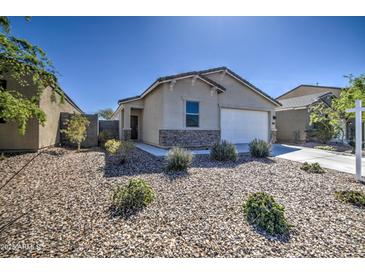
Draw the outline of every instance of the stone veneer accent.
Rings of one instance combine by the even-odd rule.
[[[127,141],[131,139],[131,129],[123,129],[122,132],[122,140],[123,140]]]
[[[175,146],[186,147],[209,147],[220,140],[220,130],[159,130],[159,145],[169,147]]]

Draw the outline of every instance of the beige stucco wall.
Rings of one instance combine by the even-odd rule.
[[[77,113],[81,112],[73,106],[65,99],[64,103],[60,103],[61,96],[56,93],[55,96],[55,101],[51,100],[52,89],[48,87],[44,91],[41,96],[40,105],[41,109],[46,113],[47,120],[44,126],[39,125],[39,148],[50,146],[58,143],[60,138],[59,133],[60,112]]]
[[[215,130],[219,129],[219,119],[218,96],[216,91],[211,92],[211,86],[204,82],[198,79],[192,85],[192,78],[188,78],[186,79],[178,80],[171,91],[168,83],[164,85],[167,87],[163,90],[163,118],[162,129],[178,129],[201,130],[201,129],[208,130]],[[199,102],[199,127],[187,128],[185,115],[186,113],[186,101],[195,101]]]
[[[252,110],[256,110],[267,111],[269,119],[268,120],[269,125],[268,126],[269,131],[268,135],[270,136],[272,130],[276,130],[276,122],[273,118],[275,111],[275,107],[278,107],[274,103],[269,100],[228,74],[224,74],[221,72],[206,74],[205,76],[218,83],[225,87],[226,91],[218,96],[218,101],[220,108],[232,108]]]
[[[299,86],[299,87],[290,92],[291,93],[286,94],[279,98],[280,100],[285,99],[287,99],[301,96],[319,93],[328,92],[332,92],[334,95],[339,96],[340,92],[340,90],[338,89],[322,87],[304,86]]]
[[[178,79],[171,90],[170,83],[161,84],[142,99],[123,104],[119,113],[120,129],[124,127],[124,108],[131,108],[133,116],[133,107],[138,108],[144,108],[140,111],[139,124],[142,124],[141,133],[143,142],[159,145],[159,130],[162,129],[220,130],[220,107],[266,111],[269,117],[269,130],[275,129],[274,119],[272,119],[276,105],[253,90],[227,74],[223,78],[221,72],[205,75],[209,78],[219,83],[226,88],[226,92],[219,94],[215,91],[212,92],[212,87],[205,82],[198,79],[193,83],[192,78]],[[198,101],[200,109],[199,128],[187,128],[185,124],[185,110],[186,101]]]
[[[8,122],[0,125],[0,150],[37,150],[38,146],[39,126],[37,120],[32,119],[28,122],[25,135],[19,134],[18,129],[18,124],[15,122]]]
[[[38,124],[35,119],[31,119],[27,126],[25,135],[20,135],[18,131],[18,124],[15,122],[0,123],[0,149],[5,150],[9,149],[12,150],[38,150],[38,133],[39,135]],[[16,81],[12,81],[11,79],[5,78],[7,81],[7,90],[22,90],[22,93],[25,97],[30,98],[36,94],[36,89],[31,86],[23,87],[19,85]]]
[[[147,95],[144,99],[143,119],[142,124],[143,138],[143,142],[154,144],[159,144],[159,131],[162,127],[163,119],[163,90],[167,87],[164,85],[160,85],[152,92]]]
[[[260,110],[273,110],[276,106],[271,102],[234,78],[227,74],[224,75],[220,72],[204,75],[207,77],[222,85],[227,90],[219,96],[219,103],[221,107],[245,108],[249,109]]]
[[[37,120],[33,119],[30,120],[27,126],[26,132],[24,136],[20,135],[17,128],[17,123],[13,122],[8,122],[0,125],[0,149],[5,150],[36,150],[40,148],[52,145],[58,142],[59,138],[58,132],[60,112],[80,112],[75,108],[66,100],[64,104],[59,104],[51,101],[50,97],[51,93],[51,88],[46,88],[41,95],[40,106],[45,113],[46,113],[47,119],[46,123],[44,127],[38,124]],[[35,95],[37,91],[34,86],[21,87],[17,82],[7,78],[7,90],[19,90],[25,96],[29,98]],[[59,102],[60,95],[56,94],[56,100]]]
[[[299,138],[301,142],[305,141],[306,137],[305,131],[308,125],[309,121],[308,109],[302,109],[300,110],[296,110],[280,111],[276,112],[277,122],[276,120],[277,134],[277,138],[279,142],[294,142],[295,131],[299,130]]]

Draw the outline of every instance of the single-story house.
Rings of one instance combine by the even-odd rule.
[[[18,133],[18,126],[16,122],[6,122],[1,119],[0,122],[0,150],[7,150],[35,151],[39,149],[54,145],[59,143],[60,139],[59,125],[60,125],[60,112],[71,113],[83,113],[83,111],[73,102],[71,98],[64,93],[64,103],[60,103],[61,94],[55,92],[55,96],[51,99],[52,91],[52,87],[48,87],[43,91],[39,102],[41,109],[45,112],[47,121],[44,126],[40,125],[36,119],[30,119],[27,125],[25,136]],[[25,97],[29,98],[35,95],[37,91],[36,86],[28,86],[24,87],[11,78],[12,79],[0,79],[0,84],[4,89],[20,91]]]
[[[114,120],[119,120],[120,139],[127,140],[134,140],[157,146],[164,147],[180,146],[185,147],[208,147],[222,139],[235,143],[247,143],[256,138],[269,141],[275,138],[275,108],[280,106],[280,103],[246,80],[226,67],[219,67],[200,71],[193,71],[159,78],[154,82],[141,94],[135,97],[125,98],[118,101],[119,105],[113,116]]]
[[[276,98],[281,104],[281,106],[276,108],[276,114],[277,140],[280,142],[302,142],[311,141],[307,133],[308,129],[312,127],[310,124],[310,114],[309,110],[311,105],[321,101],[329,105],[330,106],[332,98],[340,96],[341,87],[333,87],[313,85],[300,85]],[[353,130],[353,126],[351,122],[344,126],[344,130],[346,133],[345,139],[351,139],[351,133]]]

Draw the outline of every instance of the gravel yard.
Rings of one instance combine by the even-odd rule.
[[[196,156],[188,173],[165,173],[162,161],[136,148],[125,165],[113,165],[100,149],[89,150],[79,153],[59,148],[45,150],[0,191],[0,218],[5,219],[27,213],[5,232],[0,235],[0,257],[7,257],[291,257],[365,257],[365,210],[338,202],[332,193],[337,190],[356,190],[365,191],[365,185],[354,182],[351,175],[328,170],[326,174],[308,174],[300,169],[300,163],[274,158],[259,160],[242,155],[236,163],[221,163],[212,161],[206,156]],[[243,202],[250,192],[265,191],[286,207],[286,217],[294,227],[290,238],[287,242],[270,239],[258,233],[245,221],[242,209]],[[133,177],[143,178],[151,184],[156,193],[156,200],[146,209],[128,219],[112,217],[110,213],[110,192],[116,184],[125,184]],[[10,157],[0,162],[0,173],[1,185],[36,154],[25,154]]]

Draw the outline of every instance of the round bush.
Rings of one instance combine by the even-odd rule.
[[[257,158],[267,157],[269,156],[271,147],[270,144],[262,140],[258,139],[255,139],[249,143],[249,147],[250,153],[252,157],[259,157]]]
[[[236,161],[238,156],[237,155],[237,151],[235,145],[225,140],[223,140],[219,143],[214,144],[210,151],[210,155],[212,159],[219,161]]]
[[[357,191],[336,191],[335,194],[336,198],[343,202],[349,203],[359,207],[365,207],[365,194],[361,192]]]
[[[110,154],[117,154],[117,153],[119,150],[121,146],[121,142],[119,140],[113,139],[109,139],[111,140],[106,141],[105,146],[106,151]]]
[[[300,168],[305,171],[309,173],[319,173],[317,174],[325,173],[325,170],[320,166],[318,162],[317,162],[310,164],[308,162],[304,162],[302,166]]]
[[[170,149],[166,158],[167,164],[167,168],[168,170],[179,171],[185,171],[190,165],[192,161],[192,156],[191,152],[187,150],[182,148],[175,147],[171,149]]]
[[[130,179],[128,186],[118,186],[115,190],[112,197],[112,202],[114,210],[118,214],[124,215],[128,215],[132,213],[140,210],[152,203],[155,198],[155,194],[154,191],[150,185],[142,179]]]
[[[287,221],[284,215],[284,206],[276,202],[273,197],[265,193],[261,192],[250,194],[247,200],[243,206],[246,217],[248,222],[253,225],[258,229],[263,231],[272,236],[288,236],[289,234],[291,225]]]

